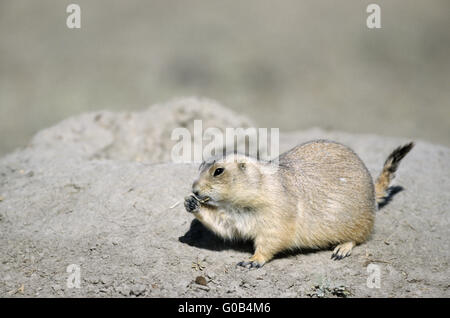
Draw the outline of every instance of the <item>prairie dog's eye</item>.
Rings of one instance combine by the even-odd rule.
[[[225,168],[216,168],[213,174],[214,178],[215,177],[223,173],[224,169]]]

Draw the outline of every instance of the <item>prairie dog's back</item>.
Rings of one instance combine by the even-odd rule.
[[[360,233],[356,241],[364,241],[372,230],[376,207],[374,187],[372,177],[359,157],[349,148],[339,143],[322,140],[317,140],[300,145],[281,155],[279,159],[280,169],[285,188],[293,192],[298,201],[297,206],[298,240],[297,245],[322,247],[332,243],[345,241],[347,237],[355,240],[355,233]]]

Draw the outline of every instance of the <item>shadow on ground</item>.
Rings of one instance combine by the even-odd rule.
[[[254,250],[253,243],[251,240],[239,240],[233,241],[220,238],[204,226],[201,222],[195,219],[191,223],[190,228],[183,236],[179,237],[179,241],[182,243],[199,248],[215,251],[232,250],[253,254]],[[313,253],[319,251],[318,249],[295,249],[281,252],[275,255],[274,259],[277,259],[291,257],[301,254],[303,255]]]
[[[201,222],[195,219],[191,223],[190,228],[183,236],[179,237],[179,241],[190,246],[214,251],[233,250],[252,254],[254,251],[253,242],[250,240],[236,240],[234,241],[222,239],[204,226]],[[317,252],[321,249],[294,249],[281,252],[275,255],[274,259],[277,259],[296,256],[297,255],[304,255]],[[395,195],[404,190],[404,188],[400,186],[392,186],[387,191],[387,196],[379,205],[379,209],[381,209],[387,205],[393,199]],[[335,246],[330,244],[329,248],[330,250]],[[321,250],[326,250],[326,248]]]
[[[378,204],[378,208],[381,209],[385,206],[392,200],[395,195],[404,190],[404,188],[400,186],[390,186],[387,191],[387,195],[384,199],[383,201]]]

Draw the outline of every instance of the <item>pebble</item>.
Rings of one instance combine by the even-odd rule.
[[[195,280],[195,283],[199,285],[206,286],[207,286],[207,281],[205,277],[201,276],[197,276]]]
[[[130,295],[140,296],[145,294],[146,290],[147,289],[145,285],[137,285],[133,287],[132,287],[130,291]]]

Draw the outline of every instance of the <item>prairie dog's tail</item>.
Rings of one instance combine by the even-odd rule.
[[[391,180],[395,177],[395,173],[397,169],[400,162],[413,147],[415,143],[411,142],[407,144],[397,148],[389,155],[384,164],[383,169],[381,173],[377,179],[375,183],[376,202],[379,203],[383,202],[387,194],[386,191],[389,187]]]

